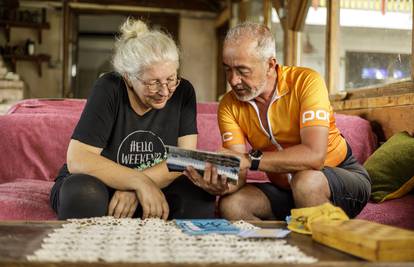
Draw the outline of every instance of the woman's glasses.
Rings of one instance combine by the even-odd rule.
[[[167,79],[167,82],[163,83],[157,80],[149,82],[147,82],[136,77],[136,79],[140,81],[146,88],[149,93],[153,94],[157,93],[162,90],[164,86],[168,86],[167,87],[170,92],[172,92],[177,88],[180,83],[181,79],[180,77],[170,78],[172,79]]]

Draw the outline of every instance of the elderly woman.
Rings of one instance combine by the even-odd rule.
[[[190,82],[178,76],[179,58],[177,46],[169,36],[159,31],[148,29],[145,23],[138,20],[128,19],[121,27],[121,36],[116,42],[113,64],[116,72],[108,73],[100,77],[95,83],[68,147],[67,162],[60,171],[51,192],[51,204],[59,219],[93,217],[109,215],[114,217],[195,218],[210,218],[214,216],[214,197],[193,184],[180,173],[169,172],[165,163],[166,151],[164,145],[172,145],[195,150],[197,141],[195,92]]]

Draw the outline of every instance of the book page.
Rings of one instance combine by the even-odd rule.
[[[202,174],[205,168],[205,163],[208,162],[215,165],[217,167],[217,171],[219,175],[223,175],[227,177],[228,181],[234,184],[237,184],[240,167],[240,158],[232,155],[228,155],[212,152],[196,150],[185,149],[173,146],[165,146],[167,150],[167,165],[170,171],[176,171],[183,172],[187,166],[192,166]]]

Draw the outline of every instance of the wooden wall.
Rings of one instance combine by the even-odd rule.
[[[399,131],[407,131],[414,135],[414,83],[411,81],[391,85],[394,88],[375,88],[367,90],[363,90],[356,92],[343,100],[335,101],[331,101],[335,112],[352,115],[358,115],[372,122],[374,127],[377,127],[377,124],[381,125],[383,132],[383,137],[379,132],[379,141],[383,141]]]

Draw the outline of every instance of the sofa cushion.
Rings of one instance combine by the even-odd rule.
[[[204,114],[217,114],[218,106],[218,102],[198,102],[197,105],[197,113]]]
[[[53,114],[46,114],[36,113],[34,114],[13,114],[0,116],[0,134],[1,138],[0,147],[0,183],[12,181],[18,178],[30,179],[53,180],[57,174],[58,170],[66,160],[66,152],[71,135],[78,120],[78,116],[68,116]]]
[[[399,197],[409,192],[414,187],[414,138],[406,132],[402,132],[396,134],[374,152],[368,159],[364,165],[371,177],[372,183],[372,189],[371,198],[375,201],[379,202],[388,199]]]
[[[56,219],[56,215],[49,205],[49,193],[52,186],[53,182],[37,180],[19,179],[12,182],[0,184],[0,220],[33,220]]]
[[[222,147],[220,131],[217,122],[217,115],[213,113],[210,114],[206,113],[198,113],[197,116],[198,141],[197,145],[197,149],[216,152]]]
[[[80,115],[86,103],[86,99],[65,99],[28,99],[22,100],[13,105],[7,112],[7,114],[20,113],[48,113],[67,114],[71,113]],[[203,113],[212,114],[216,114],[218,107],[218,102],[197,102],[197,112],[203,114]]]
[[[71,114],[75,116],[79,116],[83,109],[85,105],[86,101],[85,99],[27,99],[18,102],[11,107],[6,114],[21,113],[51,113],[56,114],[67,115]]]
[[[347,115],[335,113],[336,124],[338,128],[349,144],[353,152],[353,154],[359,163],[363,164],[370,155],[374,152],[377,147],[377,139],[375,135],[372,130],[370,123],[366,120],[360,117],[352,115]]]
[[[369,202],[362,211],[357,217],[357,219],[363,219],[389,225],[400,227],[408,229],[414,230],[414,194],[410,194],[400,198],[387,201],[381,203],[377,203]]]

